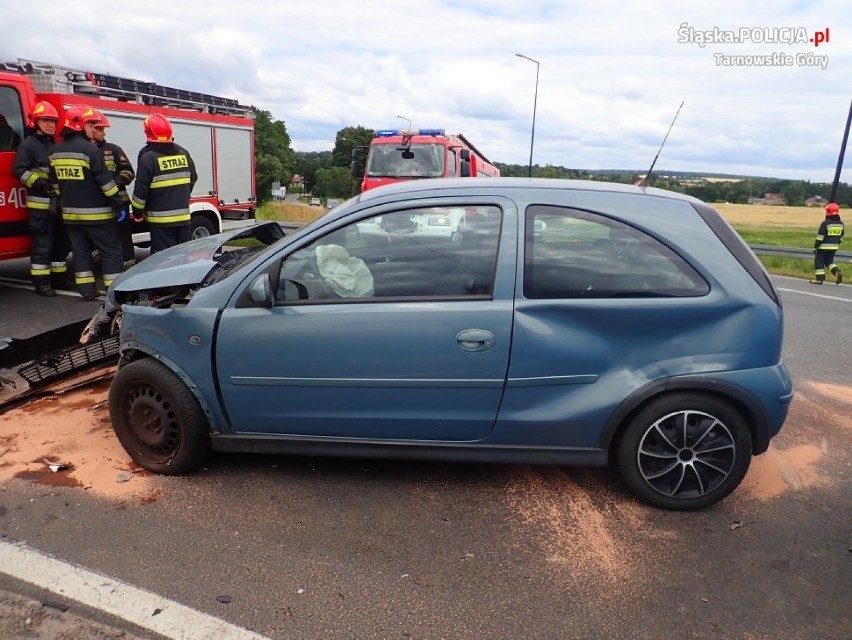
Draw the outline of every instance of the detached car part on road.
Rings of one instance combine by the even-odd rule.
[[[366,192],[294,233],[267,246],[224,249],[236,237],[275,241],[274,225],[197,240],[154,255],[118,278],[109,290],[108,322],[120,324],[121,361],[110,391],[110,416],[120,442],[141,467],[175,475],[199,467],[213,450],[550,464],[617,465],[628,488],[645,502],[668,509],[698,509],[723,499],[742,481],[753,455],[763,452],[786,420],[793,386],[781,359],[783,316],[780,298],[765,270],[729,225],[710,207],[695,199],[657,189],[578,181],[502,179],[473,181],[437,180],[404,183]],[[414,219],[456,215],[461,208],[465,218],[460,238],[420,233]]]

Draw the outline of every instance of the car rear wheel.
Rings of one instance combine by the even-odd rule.
[[[209,425],[197,401],[184,383],[168,368],[154,359],[146,358],[124,365],[116,374],[109,390],[109,408],[113,429],[125,450],[143,468],[162,474],[180,474],[199,466],[209,457],[211,450]]]
[[[658,398],[641,410],[626,427],[617,449],[617,457],[622,477],[629,490],[642,500],[654,506],[675,510],[691,510],[705,508],[726,497],[740,484],[750,465],[752,444],[750,432],[741,414],[726,402],[715,397],[698,393],[679,393]]]

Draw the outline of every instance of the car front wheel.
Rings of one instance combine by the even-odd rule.
[[[114,431],[125,450],[143,468],[162,474],[182,474],[200,465],[209,457],[211,450],[209,425],[197,401],[184,383],[166,366],[150,357],[129,363],[118,370],[110,387],[109,396],[109,411]]]
[[[675,510],[693,510],[707,507],[723,499],[740,484],[750,466],[752,445],[750,432],[741,414],[729,404],[718,398],[698,393],[678,393],[658,398],[638,412],[627,426],[618,446],[617,457],[622,477],[629,490],[642,500],[654,506]]]

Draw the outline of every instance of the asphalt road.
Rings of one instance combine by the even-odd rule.
[[[148,478],[157,488],[146,500],[101,498],[78,487],[47,486],[38,480],[12,480],[0,485],[0,536],[155,593],[271,638],[658,638],[839,639],[852,637],[852,519],[848,505],[852,479],[852,329],[852,286],[812,286],[800,280],[778,278],[787,318],[784,356],[797,385],[789,420],[767,454],[755,460],[743,486],[719,505],[698,513],[669,513],[645,507],[624,493],[616,477],[608,471],[524,466],[411,463],[240,455],[218,456],[202,471],[188,476]],[[0,589],[43,599],[48,596],[1,574]],[[68,613],[92,618],[102,614],[72,606]],[[10,292],[0,285],[0,304],[5,311]],[[1,334],[9,335],[9,315],[3,313]],[[40,307],[55,304],[29,295]],[[133,627],[142,639],[154,636]]]

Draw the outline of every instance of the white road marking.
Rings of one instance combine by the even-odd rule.
[[[122,619],[148,630],[174,640],[267,640],[265,637],[180,604],[163,597],[39,552],[22,543],[11,543],[0,539],[0,572]]]
[[[848,303],[852,303],[852,299],[828,295],[820,294],[814,292],[783,288],[779,287],[778,290],[784,292],[793,293],[797,293],[803,295],[839,301]],[[815,286],[821,286],[819,285],[812,285]]]
[[[33,285],[23,280],[4,277],[0,277],[0,285],[16,289],[33,291]],[[75,291],[67,291],[59,289],[56,289],[56,294],[62,296],[80,298],[79,292]],[[104,300],[104,295],[99,295],[98,299]]]

